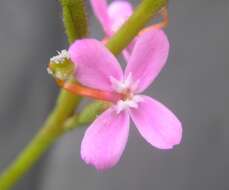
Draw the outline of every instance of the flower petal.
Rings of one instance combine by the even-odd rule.
[[[122,52],[122,54],[126,62],[128,62],[128,61],[130,57],[130,51],[129,53],[128,49],[124,49]]]
[[[102,170],[110,168],[114,166],[119,160],[123,152],[127,142],[129,130],[129,116],[126,111],[120,112],[122,113],[117,114],[115,109],[112,107],[106,111],[99,116],[91,125],[87,130],[82,141],[81,146],[81,156],[84,161],[88,164],[95,166],[98,170]]]
[[[141,92],[145,90],[157,76],[165,64],[168,56],[169,48],[169,43],[167,38],[165,34],[162,30],[153,29],[150,31],[146,32],[141,36],[137,39],[132,53],[125,71],[125,77],[127,77],[131,72],[133,77],[134,81],[139,81],[139,84],[137,90],[136,88],[136,92]]]
[[[110,19],[108,13],[107,1],[105,0],[92,0],[90,1],[93,9],[94,13],[100,22],[102,26],[104,31],[108,36],[112,35]]]
[[[130,111],[131,118],[132,118],[137,128],[140,133],[145,139],[147,142],[156,147],[162,149],[170,149],[174,147],[172,146],[179,144],[181,140],[182,134],[182,127],[180,122],[174,114],[167,108],[164,105],[157,101],[147,96],[141,96],[143,99],[143,101],[138,103],[138,108],[136,109],[132,108]]]
[[[113,1],[108,7],[108,13],[111,23],[112,31],[115,32],[119,29],[124,22],[128,19],[128,17],[132,15],[133,9],[130,3],[126,1]]]
[[[124,58],[126,62],[127,63],[128,63],[131,56],[132,52],[134,48],[134,46],[136,42],[137,37],[135,37],[132,41],[127,47],[128,48],[125,48],[122,52]]]
[[[71,60],[73,61],[76,66],[76,70],[75,73],[76,79],[84,85],[89,87],[109,91],[113,91],[110,79],[111,76],[118,80],[122,80],[123,75],[121,67],[117,60],[111,52],[100,42],[96,40],[92,39],[84,39],[82,40],[78,40],[73,43],[70,47],[69,51]]]

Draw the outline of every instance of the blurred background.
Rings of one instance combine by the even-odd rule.
[[[98,172],[93,168],[86,165],[80,158],[80,144],[85,128],[78,129],[71,133],[64,136],[14,188],[16,190],[108,190],[124,189],[129,190],[153,190],[191,190],[195,189],[208,190],[229,190],[229,184],[228,180],[229,174],[229,118],[228,114],[229,102],[229,90],[228,86],[229,78],[229,25],[227,21],[229,17],[229,0],[223,0],[216,1],[210,0],[171,0],[169,7],[170,23],[166,32],[171,44],[171,49],[168,63],[147,93],[159,100],[173,110],[183,123],[183,139],[181,144],[171,151],[164,151],[153,148],[141,138],[136,129],[131,127],[129,139],[126,149],[118,165],[109,171],[103,172]],[[1,0],[0,5],[0,110],[0,170],[7,166],[32,138],[41,125],[54,105],[58,90],[52,78],[45,72],[49,58],[56,54],[56,50],[67,48],[66,38],[63,32],[63,26],[61,20],[61,10],[57,0]],[[90,26],[90,35],[99,39],[103,36],[101,28],[96,19],[92,14],[90,5],[87,0],[87,7]],[[140,1],[130,1],[135,5]]]

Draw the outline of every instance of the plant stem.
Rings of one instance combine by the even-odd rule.
[[[44,126],[32,141],[18,157],[5,171],[0,178],[0,189],[5,190],[9,189],[17,182],[20,177],[24,175],[24,173],[28,171],[40,157],[47,149],[60,135],[64,133],[64,129],[62,126],[65,120],[72,112],[75,108],[78,102],[73,95],[69,94],[68,92],[62,91],[60,95],[56,106],[53,112],[45,123]]]
[[[95,118],[104,111],[108,108],[109,108],[110,104],[110,103],[102,101],[96,101],[84,107],[83,111],[71,117],[65,122],[64,127],[66,131],[70,131],[80,126],[83,126],[88,124],[94,121]]]
[[[28,171],[51,145],[57,140],[60,135],[64,133],[64,129],[63,126],[65,121],[74,111],[80,102],[81,97],[73,95],[65,90],[61,90],[57,100],[57,103],[53,111],[49,116],[43,127],[41,129],[31,142],[20,154],[13,162],[9,167],[5,169],[5,170],[0,177],[0,190],[8,190]],[[86,15],[84,7],[84,0],[61,0],[61,2],[63,13],[63,19],[65,28],[69,43],[71,43],[75,40],[83,37],[87,35],[87,22]],[[77,32],[79,27],[81,29]]]
[[[31,142],[25,149],[16,159],[3,173],[0,177],[0,190],[8,190],[31,168],[42,155],[65,131],[63,126],[65,122],[73,112],[80,101],[79,97],[77,97],[63,90],[62,90],[57,101],[57,104],[45,123],[44,126]],[[116,55],[120,53],[128,44],[140,31],[149,20],[150,20],[151,16],[155,15],[160,8],[166,4],[166,0],[143,0],[139,6],[127,22],[110,40],[106,46]],[[74,41],[76,37],[83,37],[83,33],[88,30],[82,29],[83,32],[78,35],[76,32],[78,28],[77,24],[69,12],[69,14],[63,14],[65,18],[64,20],[67,34],[70,43]],[[81,2],[83,6],[83,0],[60,0],[63,7],[63,12],[67,6],[73,15],[71,4],[68,4],[68,2]],[[94,107],[99,110],[97,105]],[[83,11],[80,7],[79,11]],[[83,19],[83,23],[87,19]],[[84,23],[81,27],[85,27]],[[93,105],[91,109],[93,110]]]
[[[118,32],[114,35],[110,39],[107,44],[108,49],[109,49],[116,55],[120,53],[124,48],[128,46],[128,45],[133,39],[140,31],[145,25],[162,7],[166,5],[167,0],[143,0],[126,23],[123,24],[123,25]]]
[[[61,6],[62,4],[63,14],[63,20],[66,34],[68,37],[69,44],[70,44],[75,41],[75,40],[83,37],[86,36],[87,32],[88,32],[87,21],[86,13],[85,11],[84,0],[60,0]]]

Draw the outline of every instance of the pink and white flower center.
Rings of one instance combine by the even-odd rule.
[[[133,81],[132,75],[130,72],[128,76],[125,80],[120,81],[111,76],[110,79],[112,86],[115,92],[119,93],[123,95],[123,98],[119,100],[116,104],[116,112],[118,113],[129,108],[138,108],[138,103],[142,101],[142,100],[141,96],[137,95],[135,95],[135,91],[138,85],[139,81]]]

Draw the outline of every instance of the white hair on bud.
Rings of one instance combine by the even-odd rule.
[[[57,51],[58,55],[55,56],[51,58],[50,59],[51,64],[52,62],[58,64],[59,64],[63,63],[66,59],[70,59],[70,56],[67,50],[63,49],[65,50]]]
[[[52,75],[53,73],[53,71],[49,68],[47,68],[47,70],[48,74]]]

